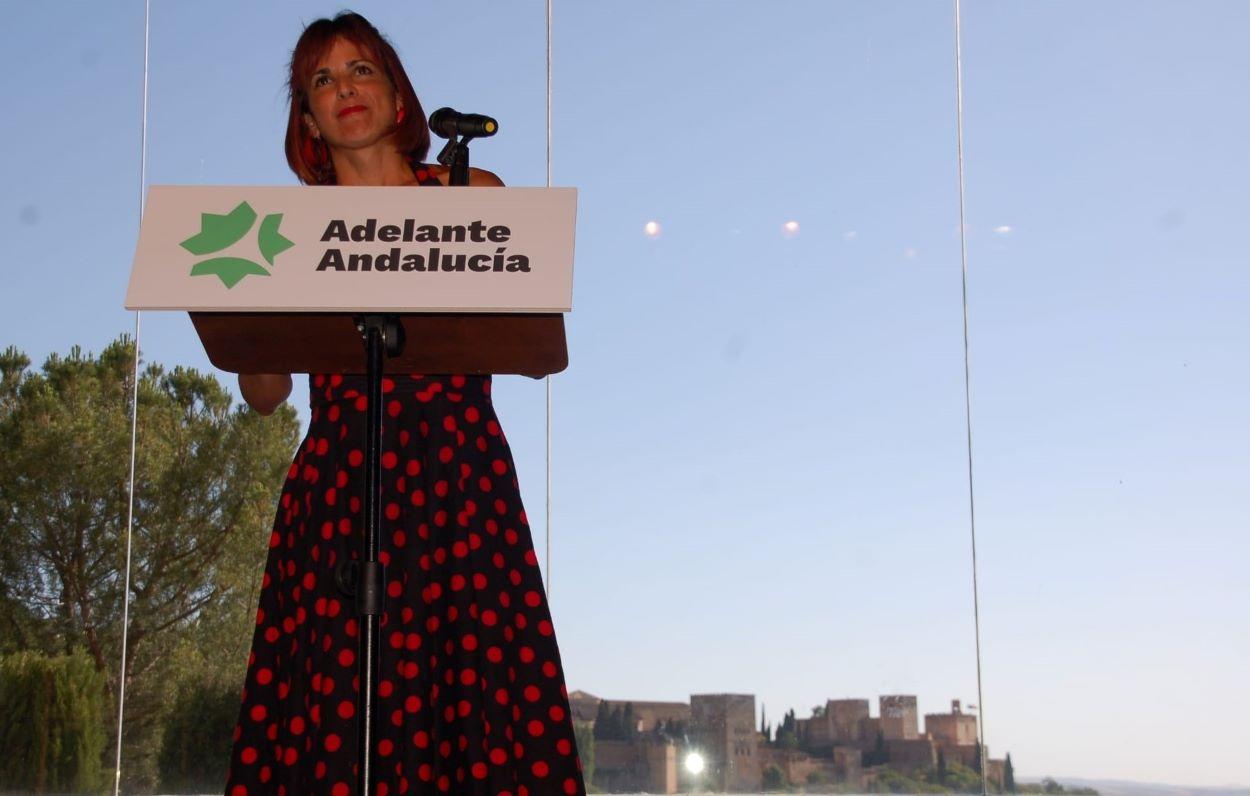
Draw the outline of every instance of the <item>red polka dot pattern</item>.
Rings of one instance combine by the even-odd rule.
[[[387,598],[381,622],[376,747],[377,794],[585,794],[556,640],[509,449],[490,402],[490,377],[395,376],[386,378],[380,537]],[[357,558],[363,519],[361,500],[366,399],[363,376],[311,376],[311,425],[285,483],[268,551],[247,675],[225,793],[235,796],[327,794],[353,796],[355,789],[359,636],[351,600],[338,592],[334,571],[340,560]]]

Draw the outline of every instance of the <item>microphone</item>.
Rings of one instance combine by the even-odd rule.
[[[466,136],[474,138],[487,137],[496,133],[498,129],[498,124],[496,120],[485,115],[477,114],[460,113],[448,107],[443,107],[432,113],[429,119],[429,125],[432,132],[440,137],[450,139],[458,136]]]

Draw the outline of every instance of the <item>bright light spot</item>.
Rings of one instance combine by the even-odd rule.
[[[783,233],[785,237],[794,237],[799,231],[799,223],[793,219],[783,224]]]
[[[648,221],[644,226],[644,233],[649,237],[654,238],[659,236],[661,232],[661,227],[659,223],[655,221]]]
[[[696,752],[692,752],[686,757],[685,764],[687,771],[693,775],[698,775],[704,770],[704,761],[701,755]]]
[[[912,248],[905,248],[903,254],[904,258],[909,259],[914,259],[917,255],[917,251]]]
[[[851,230],[843,233],[843,239],[847,241],[851,241],[857,239],[857,231]]]
[[[1010,234],[1013,230],[1011,226],[1005,225],[995,227],[993,231],[997,234],[1002,235],[1006,235]]]

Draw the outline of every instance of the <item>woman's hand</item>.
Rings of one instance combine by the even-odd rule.
[[[270,415],[286,400],[292,389],[292,379],[290,374],[239,374],[239,386],[244,399],[252,409],[264,416]]]

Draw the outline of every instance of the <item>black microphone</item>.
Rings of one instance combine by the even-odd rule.
[[[429,119],[429,125],[432,132],[440,137],[449,139],[459,135],[477,138],[490,136],[496,133],[498,129],[497,121],[485,115],[476,114],[460,113],[448,107],[443,107],[432,113]]]

